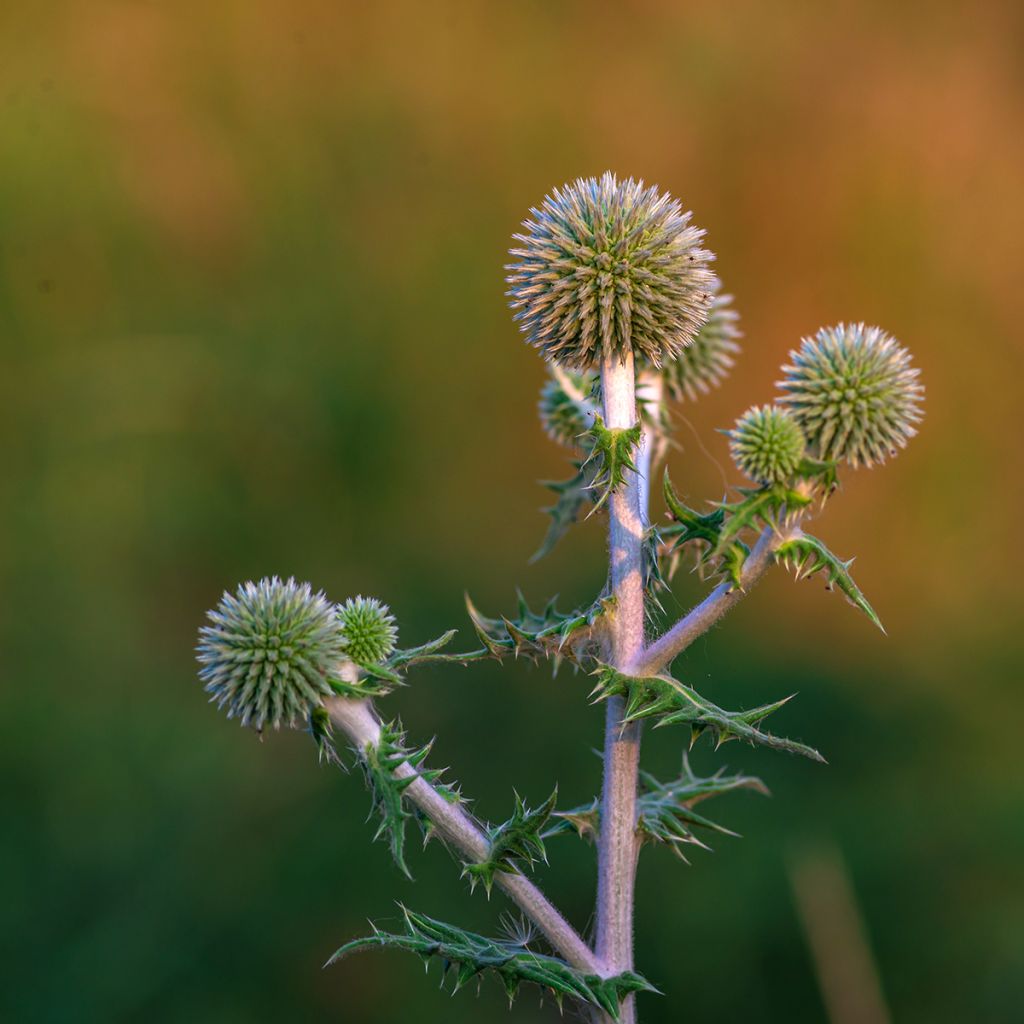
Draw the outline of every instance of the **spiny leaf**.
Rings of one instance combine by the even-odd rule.
[[[742,739],[749,743],[802,754],[814,760],[825,761],[819,752],[808,746],[764,731],[759,728],[761,722],[789,701],[791,697],[747,711],[729,712],[708,701],[691,688],[666,675],[639,677],[626,676],[607,665],[601,665],[593,672],[599,679],[592,692],[595,702],[617,695],[624,697],[626,703],[623,721],[628,722],[657,717],[656,727],[675,724],[689,724],[691,728],[691,746],[705,729],[715,736],[716,746],[733,739]]]
[[[595,464],[575,460],[571,463],[575,471],[573,476],[563,481],[542,481],[543,485],[556,494],[555,504],[543,509],[552,519],[540,548],[530,558],[531,565],[550,553],[572,525],[578,522],[580,514],[585,506],[592,503],[595,478],[598,468]]]
[[[722,556],[745,530],[758,530],[764,525],[773,524],[786,514],[805,508],[814,500],[809,494],[785,484],[773,484],[754,489],[740,488],[742,499],[734,503],[725,503],[720,506],[726,514],[713,555]]]
[[[581,805],[566,811],[556,811],[552,816],[554,820],[550,826],[542,835],[545,839],[568,833],[575,833],[578,837],[596,840],[600,827],[600,815],[599,802],[596,798],[589,804]]]
[[[691,844],[710,849],[695,835],[694,828],[702,828],[732,836],[738,834],[693,811],[694,805],[705,799],[738,789],[750,789],[767,795],[768,791],[760,779],[740,774],[727,776],[724,767],[707,779],[698,777],[691,768],[688,758],[684,753],[681,776],[663,784],[647,772],[641,772],[642,791],[638,799],[638,830],[643,840],[665,843],[682,859],[686,861],[682,848],[683,844]]]
[[[547,861],[542,832],[554,809],[557,799],[557,787],[542,805],[532,809],[527,806],[519,795],[515,793],[515,807],[512,817],[500,825],[488,828],[489,854],[485,861],[465,865],[463,875],[468,876],[472,889],[479,882],[483,883],[489,897],[496,872],[519,873],[525,865],[531,867],[538,861]]]
[[[404,794],[409,785],[418,777],[435,784],[445,769],[424,769],[423,764],[431,749],[432,742],[419,749],[407,747],[405,735],[400,722],[383,723],[378,744],[367,743],[359,752],[367,783],[372,795],[371,815],[377,811],[381,820],[374,839],[386,838],[396,864],[407,877],[412,877],[404,858],[406,822],[414,815],[404,804]],[[399,777],[398,770],[406,762],[414,771]],[[444,786],[446,798],[457,799],[457,792]]]
[[[397,649],[381,664],[367,664],[358,666],[360,677],[358,684],[351,685],[344,682],[332,684],[335,690],[345,696],[362,697],[371,696],[378,697],[387,695],[397,686],[405,685],[405,670],[416,665],[427,663],[453,663],[463,665],[489,657],[489,652],[483,648],[468,652],[448,653],[441,652],[457,634],[457,630],[453,629],[420,646],[406,649]]]
[[[635,972],[624,972],[608,978],[582,972],[557,957],[535,952],[516,939],[491,939],[439,921],[402,907],[405,928],[403,932],[383,932],[373,925],[373,934],[345,944],[328,960],[327,965],[333,964],[348,954],[374,948],[396,948],[416,953],[426,961],[432,956],[441,959],[446,977],[450,970],[454,973],[453,991],[457,991],[475,978],[488,971],[498,976],[511,1002],[521,984],[535,984],[553,996],[560,1006],[565,997],[600,1008],[615,1021],[619,1020],[621,1000],[629,994],[641,991],[656,992],[656,988]]]
[[[310,713],[308,723],[308,731],[316,744],[318,752],[318,760],[342,766],[341,760],[334,745],[334,734],[330,716],[326,708],[321,705],[314,708]]]
[[[602,491],[590,514],[599,509],[611,493],[624,482],[626,470],[636,472],[636,467],[632,459],[632,453],[641,440],[642,428],[640,421],[628,428],[607,428],[601,417],[597,415],[593,426],[585,436],[591,452],[583,468],[594,462],[597,467],[591,488]]]
[[[873,609],[859,588],[854,582],[849,572],[853,559],[844,562],[831,552],[821,540],[801,532],[783,542],[774,553],[777,560],[794,569],[797,579],[805,579],[823,571],[827,578],[827,589],[838,588],[851,603],[862,611],[884,633],[884,628]]]
[[[707,513],[699,513],[683,503],[676,493],[666,469],[663,481],[664,499],[672,522],[670,526],[658,528],[659,548],[671,542],[669,567],[666,575],[671,579],[682,551],[689,545],[696,550],[696,566],[702,578],[721,573],[725,574],[735,583],[746,551],[746,547],[735,542],[727,546],[723,552],[719,552],[719,540],[726,517],[726,507],[722,503]]]
[[[467,608],[477,634],[490,656],[500,660],[509,656],[525,656],[536,661],[543,657],[551,659],[556,672],[563,658],[576,665],[599,645],[602,619],[613,603],[610,598],[601,597],[588,608],[564,614],[558,611],[554,597],[540,613],[533,612],[519,592],[517,617],[513,619],[504,616],[499,619],[484,617],[466,595]]]

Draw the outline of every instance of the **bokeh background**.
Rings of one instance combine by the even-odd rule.
[[[503,300],[502,267],[511,232],[551,186],[608,168],[659,183],[694,210],[743,317],[746,351],[727,388],[681,410],[672,477],[691,500],[716,499],[736,480],[719,433],[751,402],[766,400],[789,348],[821,324],[857,318],[884,325],[913,349],[929,393],[922,435],[891,465],[848,476],[817,529],[842,555],[857,554],[856,575],[890,631],[885,638],[839,598],[775,572],[678,670],[728,707],[800,692],[776,726],[823,749],[828,768],[761,750],[695,748],[696,768],[743,767],[764,777],[774,798],[737,794],[715,810],[744,840],[721,839],[685,867],[660,848],[644,851],[639,892],[638,963],[667,996],[641,1000],[645,1021],[827,1020],[791,881],[814,849],[840,857],[893,1020],[1010,1022],[1024,1001],[1024,818],[1019,547],[1024,75],[1024,8],[1014,3],[519,3],[515,4],[13,0],[0,7],[0,437],[0,673],[2,1019],[16,1022],[549,1021],[557,1012],[528,993],[507,1018],[499,986],[449,997],[412,957],[374,953],[320,970],[336,945],[397,914],[392,901],[490,932],[503,902],[470,895],[440,847],[413,857],[416,885],[403,880],[373,837],[362,780],[317,765],[307,737],[275,734],[262,744],[204,703],[191,651],[205,609],[238,580],[276,572],[309,579],[335,597],[371,592],[392,603],[410,644],[465,622],[463,589],[486,610],[510,610],[516,583],[534,600],[588,601],[602,582],[601,525],[583,525],[543,564],[526,565],[545,528],[538,478],[559,477],[565,458],[539,432],[533,410],[543,366],[517,334]],[[558,781],[565,803],[587,800],[598,784],[601,711],[586,706],[586,680],[518,665],[423,671],[388,704],[462,784],[481,816],[501,821],[517,789],[536,802]],[[564,838],[541,877],[585,929],[594,885],[592,849]],[[683,737],[664,729],[646,742],[646,766],[667,775],[677,766]],[[684,574],[669,609],[686,608],[702,587]]]

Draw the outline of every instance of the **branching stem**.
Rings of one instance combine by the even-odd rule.
[[[551,945],[573,966],[588,973],[606,976],[610,973],[572,926],[549,901],[537,886],[523,875],[499,872],[495,876],[495,882],[537,926]],[[461,806],[448,800],[407,762],[403,762],[394,772],[401,779],[417,776],[405,791],[405,795],[434,825],[445,842],[472,863],[487,860],[490,843],[479,827]],[[324,702],[332,722],[359,751],[380,744],[381,724],[369,700],[335,697]]]

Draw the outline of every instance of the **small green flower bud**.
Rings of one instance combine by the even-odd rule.
[[[784,379],[777,384],[783,393],[780,402],[787,407],[803,429],[813,454],[820,459],[870,466],[896,454],[916,432],[915,426],[922,418],[923,387],[916,381],[920,371],[912,366],[909,352],[880,328],[841,324],[820,330],[814,338],[804,338],[800,350],[789,353],[792,363],[783,367]]]
[[[737,340],[742,336],[736,325],[740,315],[732,308],[732,296],[721,292],[721,284],[716,278],[711,288],[712,300],[707,322],[699,329],[693,342],[682,350],[675,358],[664,363],[663,376],[669,392],[676,401],[695,401],[713,387],[718,387],[735,364],[735,355],[741,350]]]
[[[635,355],[657,366],[677,356],[706,321],[711,302],[712,274],[707,265],[714,255],[699,246],[705,233],[692,225],[678,201],[632,179],[620,181],[609,171],[600,178],[579,179],[548,196],[524,223],[525,233],[513,236],[518,244],[509,254],[518,261],[507,266],[508,295],[521,329],[545,357],[573,369],[597,368],[603,357]]]
[[[738,468],[754,481],[764,484],[782,483],[792,478],[804,456],[805,441],[799,425],[787,411],[776,406],[752,407],[738,419],[735,428],[727,433],[730,439],[730,452]]]
[[[199,675],[213,702],[246,725],[261,731],[267,723],[278,729],[283,721],[290,726],[307,719],[310,713],[334,692],[330,683],[344,654],[344,637],[333,605],[320,593],[314,593],[308,583],[284,582],[275,577],[242,584],[234,595],[225,593],[216,609],[207,613],[212,624],[201,628],[198,649]]]
[[[356,597],[348,599],[336,608],[345,644],[345,654],[355,663],[361,665],[374,665],[383,663],[395,649],[398,633],[395,619],[387,606],[375,598]]]
[[[568,447],[580,447],[581,437],[593,424],[586,419],[578,401],[568,394],[559,380],[550,376],[542,387],[538,410],[543,429],[552,440]],[[594,389],[595,379],[594,374],[579,374],[567,371],[571,383],[579,395],[589,396]]]

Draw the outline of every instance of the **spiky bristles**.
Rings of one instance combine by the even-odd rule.
[[[388,607],[377,599],[358,596],[347,600],[337,608],[338,617],[345,644],[345,654],[358,665],[375,665],[383,663],[395,649],[398,633],[396,622]]]
[[[345,652],[345,641],[334,606],[320,593],[314,593],[309,584],[274,577],[241,584],[234,595],[225,592],[217,608],[207,613],[212,624],[201,628],[197,655],[201,666],[199,674],[212,701],[245,724],[261,731],[267,723],[278,729],[282,722],[292,725],[305,720],[324,698],[334,693],[330,683]]]
[[[706,321],[711,302],[712,274],[707,265],[714,255],[699,246],[705,233],[693,225],[678,201],[633,179],[620,181],[609,171],[600,178],[581,178],[552,192],[524,223],[525,232],[513,236],[518,245],[509,251],[517,262],[508,265],[509,297],[521,330],[545,356],[573,369],[597,368],[603,357],[623,356],[631,352],[657,366],[677,356]]]
[[[805,439],[797,422],[787,411],[777,406],[753,406],[737,420],[736,425],[728,434],[730,441],[730,452],[738,468],[754,481],[764,484],[782,483],[792,478],[800,464],[805,452]]]
[[[896,454],[916,432],[915,426],[922,418],[923,387],[918,383],[919,370],[911,365],[911,354],[881,328],[841,324],[819,330],[815,337],[803,339],[800,349],[790,353],[791,364],[782,367],[784,378],[778,385],[783,394],[780,399],[801,425],[813,454],[821,459],[870,466]]]
[[[716,277],[710,289],[712,299],[707,322],[700,328],[691,344],[687,346],[674,358],[665,362],[662,369],[663,378],[672,397],[678,401],[694,401],[714,387],[719,386],[735,364],[735,356],[740,350],[738,340],[742,335],[737,326],[739,315],[732,307],[732,296],[721,292],[721,285]]]
[[[594,374],[565,371],[565,382],[551,375],[542,386],[538,410],[543,429],[551,439],[568,447],[579,447],[581,437],[592,425],[592,417],[586,415],[583,404],[593,392],[596,379]],[[572,395],[567,391],[567,387],[572,389]]]

